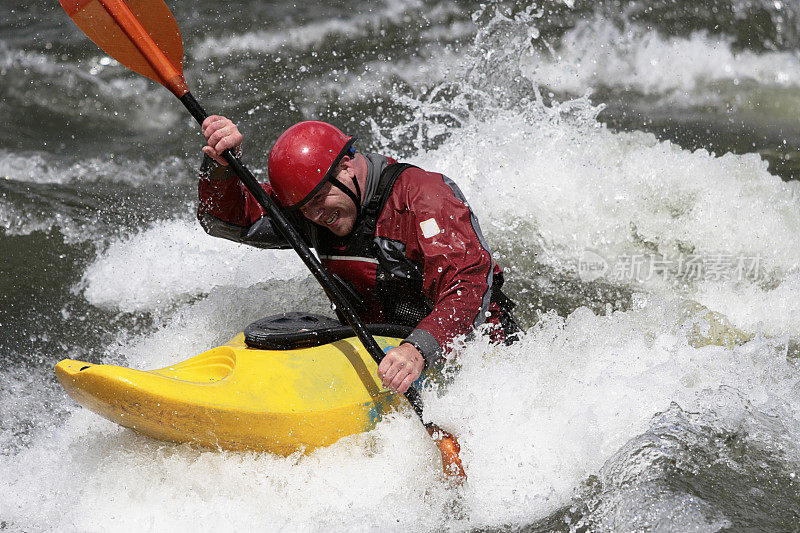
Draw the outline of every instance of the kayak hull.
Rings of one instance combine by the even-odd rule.
[[[56,364],[56,374],[67,393],[81,405],[114,422],[160,440],[190,443],[215,449],[267,451],[283,455],[308,451],[332,444],[344,436],[369,431],[383,414],[407,402],[380,385],[376,365],[357,338],[349,338],[321,346],[290,350],[261,350],[247,347],[241,334],[228,343],[212,349],[181,363],[153,371],[141,371],[113,365],[97,365],[68,359]],[[375,337],[383,350],[398,345],[400,339]]]

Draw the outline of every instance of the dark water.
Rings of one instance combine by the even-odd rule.
[[[461,371],[447,390],[427,398],[430,418],[460,434],[470,482],[456,492],[439,480],[429,443],[410,418],[392,418],[370,434],[303,459],[208,452],[162,444],[109,425],[77,407],[59,388],[51,367],[65,357],[149,367],[188,357],[230,337],[250,321],[280,309],[326,309],[319,291],[290,254],[249,250],[205,236],[194,221],[199,130],[169,92],[108,59],[68,20],[57,3],[33,4],[4,0],[0,27],[0,362],[0,475],[8,488],[0,498],[0,529],[25,531],[186,530],[197,528],[325,529],[599,531],[796,531],[799,523],[798,452],[800,397],[793,345],[800,330],[800,216],[798,196],[800,129],[800,3],[783,1],[504,3],[425,1],[270,3],[169,2],[183,34],[186,80],[207,111],[234,117],[245,135],[245,161],[260,175],[270,143],[291,123],[312,118],[330,121],[360,137],[360,148],[396,155],[451,176],[466,191],[501,264],[529,335],[516,347],[489,349],[479,338],[459,351]],[[600,256],[607,266],[598,279],[580,268]],[[705,266],[692,274],[683,267],[690,258]],[[693,301],[721,314],[709,318]]]

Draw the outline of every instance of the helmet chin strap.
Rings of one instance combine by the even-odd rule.
[[[352,178],[352,182],[356,192],[354,193],[351,189],[346,186],[334,176],[329,177],[329,181],[338,188],[349,197],[354,202],[356,210],[356,219],[360,218],[361,212],[362,196],[359,184],[355,175]],[[351,157],[355,156],[355,152],[351,147],[349,155]]]
[[[361,208],[362,196],[359,184],[355,176],[352,179],[353,184],[356,191],[355,193],[335,177],[331,177],[329,181],[347,195],[354,202],[356,210],[356,219],[361,215]]]

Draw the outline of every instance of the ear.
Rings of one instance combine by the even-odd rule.
[[[345,169],[351,177],[354,177],[355,175],[354,159],[348,156],[343,156],[338,165],[340,171]]]

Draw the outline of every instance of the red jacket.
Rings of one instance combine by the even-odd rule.
[[[477,221],[458,187],[444,175],[412,167],[400,173],[376,222],[374,234],[378,258],[372,252],[355,257],[344,251],[337,257],[336,236],[300,217],[300,232],[318,249],[324,269],[350,284],[363,298],[365,306],[358,312],[366,322],[384,322],[392,318],[376,293],[376,270],[390,262],[399,269],[421,278],[421,293],[429,306],[406,341],[411,342],[419,349],[430,365],[455,336],[467,333],[488,319],[496,323],[500,314],[499,306],[492,301],[493,287],[502,284],[502,271],[494,263]],[[210,234],[257,246],[274,248],[289,247],[272,227],[263,210],[237,179],[217,180],[204,179],[200,174],[198,218]],[[370,180],[381,174],[380,170],[393,160],[369,154]],[[264,188],[271,194],[271,189],[265,183]]]

